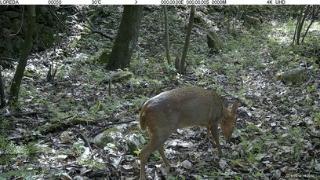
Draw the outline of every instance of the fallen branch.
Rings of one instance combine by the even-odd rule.
[[[114,122],[106,124],[99,126],[100,127],[107,127],[115,125],[123,124],[128,123],[130,123],[137,120],[127,120],[129,121],[124,121]],[[92,135],[93,137],[101,133],[107,129],[109,128],[104,128],[102,129],[101,129],[97,131]]]

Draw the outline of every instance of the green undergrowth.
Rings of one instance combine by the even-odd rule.
[[[199,39],[191,43],[187,58],[187,78],[177,74],[173,64],[167,64],[163,51],[153,56],[147,56],[142,52],[135,53],[132,58],[131,65],[127,70],[133,73],[132,78],[117,82],[112,82],[109,89],[109,79],[112,72],[105,70],[105,64],[96,61],[101,52],[90,51],[95,48],[110,48],[110,44],[96,43],[97,35],[83,35],[79,41],[75,41],[71,46],[82,48],[90,46],[89,52],[80,54],[75,58],[68,59],[72,64],[59,64],[56,78],[54,83],[44,82],[45,77],[28,71],[28,77],[40,80],[45,83],[29,83],[21,85],[20,102],[21,107],[31,107],[47,111],[48,115],[37,130],[44,132],[50,128],[58,128],[66,123],[75,124],[84,124],[98,120],[105,120],[114,115],[118,115],[120,120],[130,117],[135,118],[141,106],[148,98],[161,92],[182,85],[195,85],[218,90],[220,94],[240,97],[249,108],[256,104],[253,100],[243,97],[247,90],[242,84],[243,78],[247,76],[248,72],[269,70],[278,71],[296,67],[303,63],[314,64],[317,57],[316,50],[320,49],[319,44],[319,37],[313,38],[307,37],[304,46],[290,46],[290,42],[294,29],[294,22],[290,21],[274,25],[264,24],[258,29],[241,32],[235,37],[226,35],[222,52],[209,56],[204,39]],[[244,128],[240,130],[240,143],[235,145],[242,151],[236,152],[229,152],[226,159],[231,166],[238,168],[250,177],[259,178],[265,178],[263,168],[274,165],[279,161],[289,163],[300,162],[306,147],[307,130],[303,127],[288,126],[287,128],[275,131],[263,122],[259,126],[257,123],[245,122]],[[10,164],[15,157],[31,160],[33,156],[41,151],[34,143],[23,145],[16,145],[6,139],[6,134],[0,134],[0,148],[3,153],[0,157],[0,164]],[[228,174],[221,171],[213,171],[206,169],[203,173],[213,177],[232,177],[239,180],[244,177],[237,174]],[[99,169],[103,168],[103,164],[90,159],[82,159],[79,164]],[[10,173],[15,173],[19,176],[27,177],[36,172],[28,172],[26,165],[26,170],[16,171],[16,170],[0,175],[0,178],[11,177]],[[171,55],[172,62],[177,52],[182,46],[174,36]],[[313,120],[317,126],[320,126],[320,112],[313,109],[312,114]],[[84,152],[83,145],[74,144],[72,148],[76,153],[80,154]],[[306,87],[308,93],[317,93],[317,87],[313,84]],[[298,121],[299,117],[287,117],[288,121]],[[158,161],[160,156],[151,156],[152,161]],[[303,103],[311,105],[310,100],[304,98]],[[6,121],[1,121],[0,127],[5,127]],[[286,105],[292,101],[287,100],[282,104]],[[308,159],[312,163],[315,159]],[[175,15],[170,14],[169,19]]]
[[[14,163],[15,164],[20,166],[20,165],[16,163],[23,162],[23,161],[34,162],[36,157],[39,152],[39,148],[32,142],[27,144],[21,145],[14,144],[14,143],[10,141],[2,133],[0,136],[0,165],[3,167],[8,167],[6,170],[1,172],[0,177],[0,179],[7,179],[14,176],[17,177],[21,176],[19,177],[29,178],[37,172],[37,170],[31,170],[27,167],[30,165],[23,166],[22,168],[16,169],[11,169],[12,167],[8,168],[10,167],[7,166]]]

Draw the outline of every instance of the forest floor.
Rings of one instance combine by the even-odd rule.
[[[195,27],[192,32],[186,76],[177,74],[173,66],[166,64],[163,42],[163,30],[160,7],[153,7],[152,11],[147,11],[142,22],[138,47],[126,76],[118,82],[112,81],[109,89],[109,78],[118,72],[105,71],[104,66],[96,60],[103,49],[111,49],[112,41],[103,39],[97,34],[90,34],[87,29],[75,24],[73,34],[59,46],[32,55],[28,63],[20,94],[20,111],[3,110],[1,131],[7,130],[5,135],[0,136],[1,155],[0,160],[0,179],[12,178],[39,179],[88,179],[98,178],[115,179],[124,178],[136,179],[139,174],[139,163],[137,155],[148,139],[146,133],[140,130],[138,122],[139,109],[145,100],[163,91],[184,86],[193,85],[215,90],[232,101],[236,99],[240,100],[241,106],[238,111],[238,121],[231,142],[227,143],[221,138],[223,157],[219,158],[217,152],[206,137],[206,130],[198,127],[180,130],[173,134],[165,144],[166,154],[172,165],[169,174],[165,169],[160,157],[156,152],[149,160],[146,173],[153,179],[164,177],[178,177],[187,179],[234,178],[254,179],[259,178],[281,178],[298,179],[305,178],[316,179],[320,177],[320,109],[320,71],[312,55],[312,49],[320,50],[320,24],[316,23],[310,30],[305,49],[290,47],[294,28],[294,21],[283,22],[274,20],[266,22],[255,28],[237,27],[235,36],[227,34],[220,27],[217,31],[224,44],[223,50],[218,54],[210,55],[206,42],[206,33],[203,29]],[[182,50],[184,39],[184,19],[188,14],[187,10],[177,13],[171,9],[169,13],[172,54]],[[277,73],[291,70],[303,66],[308,73],[308,79],[295,85],[277,80]],[[110,34],[115,35],[119,20],[120,8],[110,8],[112,18],[107,18],[103,26],[113,28]],[[57,70],[55,79],[52,83],[45,80],[49,68],[45,65],[52,62]],[[12,76],[13,71],[8,69],[4,74],[7,85]]]

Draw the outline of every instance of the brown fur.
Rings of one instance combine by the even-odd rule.
[[[165,157],[163,145],[167,139],[176,129],[193,126],[202,126],[207,128],[209,133],[211,132],[213,145],[217,147],[220,155],[221,155],[221,149],[219,139],[218,125],[220,125],[223,134],[226,139],[230,138],[234,127],[236,118],[235,116],[238,103],[235,103],[230,111],[229,109],[223,105],[223,99],[215,92],[196,87],[189,87],[185,88],[181,88],[161,93],[145,102],[140,113],[140,126],[144,131],[147,127],[150,138],[149,143],[140,151],[140,161],[141,165],[140,170],[140,179],[145,179],[145,165],[150,155],[153,151],[158,150],[165,164],[169,167],[169,162]]]
[[[146,123],[146,118],[145,113],[143,108],[140,113],[140,128],[143,130],[145,130],[147,126]]]

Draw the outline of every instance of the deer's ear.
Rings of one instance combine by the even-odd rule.
[[[239,108],[240,103],[238,102],[234,102],[231,109],[231,111],[234,115],[236,113],[238,106]]]

